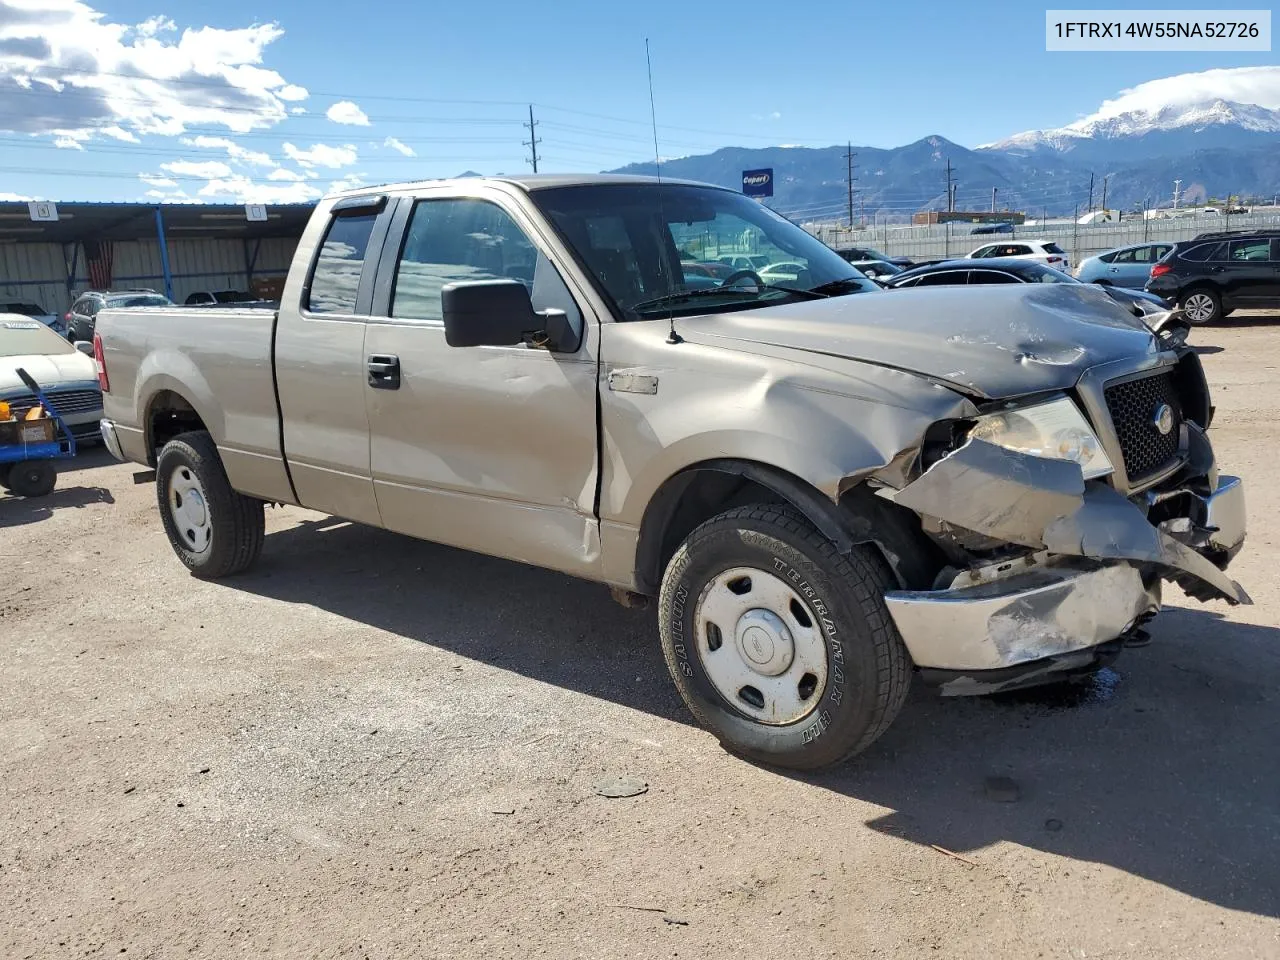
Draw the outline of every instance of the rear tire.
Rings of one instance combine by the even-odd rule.
[[[910,684],[911,662],[882,597],[894,585],[884,561],[872,548],[857,546],[845,556],[792,507],[762,503],[733,509],[699,526],[676,551],[664,574],[659,601],[660,635],[666,662],[679,692],[696,719],[718,737],[724,748],[753,761],[802,771],[833,765],[865,749],[884,732],[901,708]]]
[[[157,459],[157,497],[163,526],[173,549],[183,563],[196,577],[214,579],[242,572],[255,562],[261,551],[265,533],[263,501],[241,495],[231,487],[212,438],[206,431],[183,434],[165,444]]]
[[[8,488],[15,496],[30,498],[47,496],[55,488],[57,475],[54,465],[50,460],[31,460],[16,462],[10,466],[8,477],[4,479]]]
[[[1221,299],[1214,291],[1201,287],[1186,292],[1179,299],[1179,304],[1188,321],[1195,325],[1205,325],[1220,319],[1223,315]]]

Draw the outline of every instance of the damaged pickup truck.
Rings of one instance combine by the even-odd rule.
[[[102,311],[94,344],[105,401],[104,439],[115,456],[155,467],[159,515],[176,554],[196,576],[215,578],[247,570],[264,546],[264,503],[291,504],[600,582],[630,606],[656,597],[661,644],[674,681],[692,712],[727,748],[758,761],[811,770],[868,747],[896,717],[915,672],[946,694],[977,694],[1080,676],[1110,661],[1160,609],[1162,584],[1172,581],[1195,599],[1248,603],[1246,592],[1223,572],[1246,538],[1242,483],[1219,472],[1207,435],[1214,411],[1198,357],[1173,323],[1157,333],[1087,284],[927,288],[886,294],[810,235],[743,195],[704,185],[633,178],[536,176],[431,182],[352,191],[320,202],[299,244],[277,313],[234,307]],[[741,255],[778,264],[709,281],[708,264]]]

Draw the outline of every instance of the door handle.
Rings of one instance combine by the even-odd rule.
[[[371,388],[378,389],[399,389],[401,381],[400,370],[400,362],[398,356],[392,355],[370,355],[367,359],[367,367],[368,383]]]

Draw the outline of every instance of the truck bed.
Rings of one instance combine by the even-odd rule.
[[[272,360],[277,311],[259,307],[224,305],[103,309],[96,318],[96,333],[101,337],[111,389],[104,393],[104,416],[116,423],[124,453],[137,462],[154,462],[152,430],[156,427],[156,411],[165,407],[167,390],[180,390],[217,443],[229,479],[237,490],[269,500],[289,501],[293,499],[282,453],[280,423]]]

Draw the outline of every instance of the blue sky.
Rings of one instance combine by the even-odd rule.
[[[770,2],[621,4],[570,2],[339,4],[317,0],[157,4],[148,0],[0,0],[0,128],[0,196],[63,199],[306,199],[339,184],[452,175],[468,168],[487,173],[526,171],[527,103],[534,102],[543,170],[595,171],[653,157],[643,39],[650,40],[662,155],[701,153],[722,146],[858,144],[890,148],[936,133],[969,147],[1032,128],[1061,126],[1093,112],[1121,91],[1158,78],[1204,70],[1275,63],[1273,54],[1127,53],[1045,53],[1044,6],[1007,0],[931,3]],[[214,81],[229,82],[229,100],[214,98]],[[46,81],[69,73],[76,78],[58,90]]]

